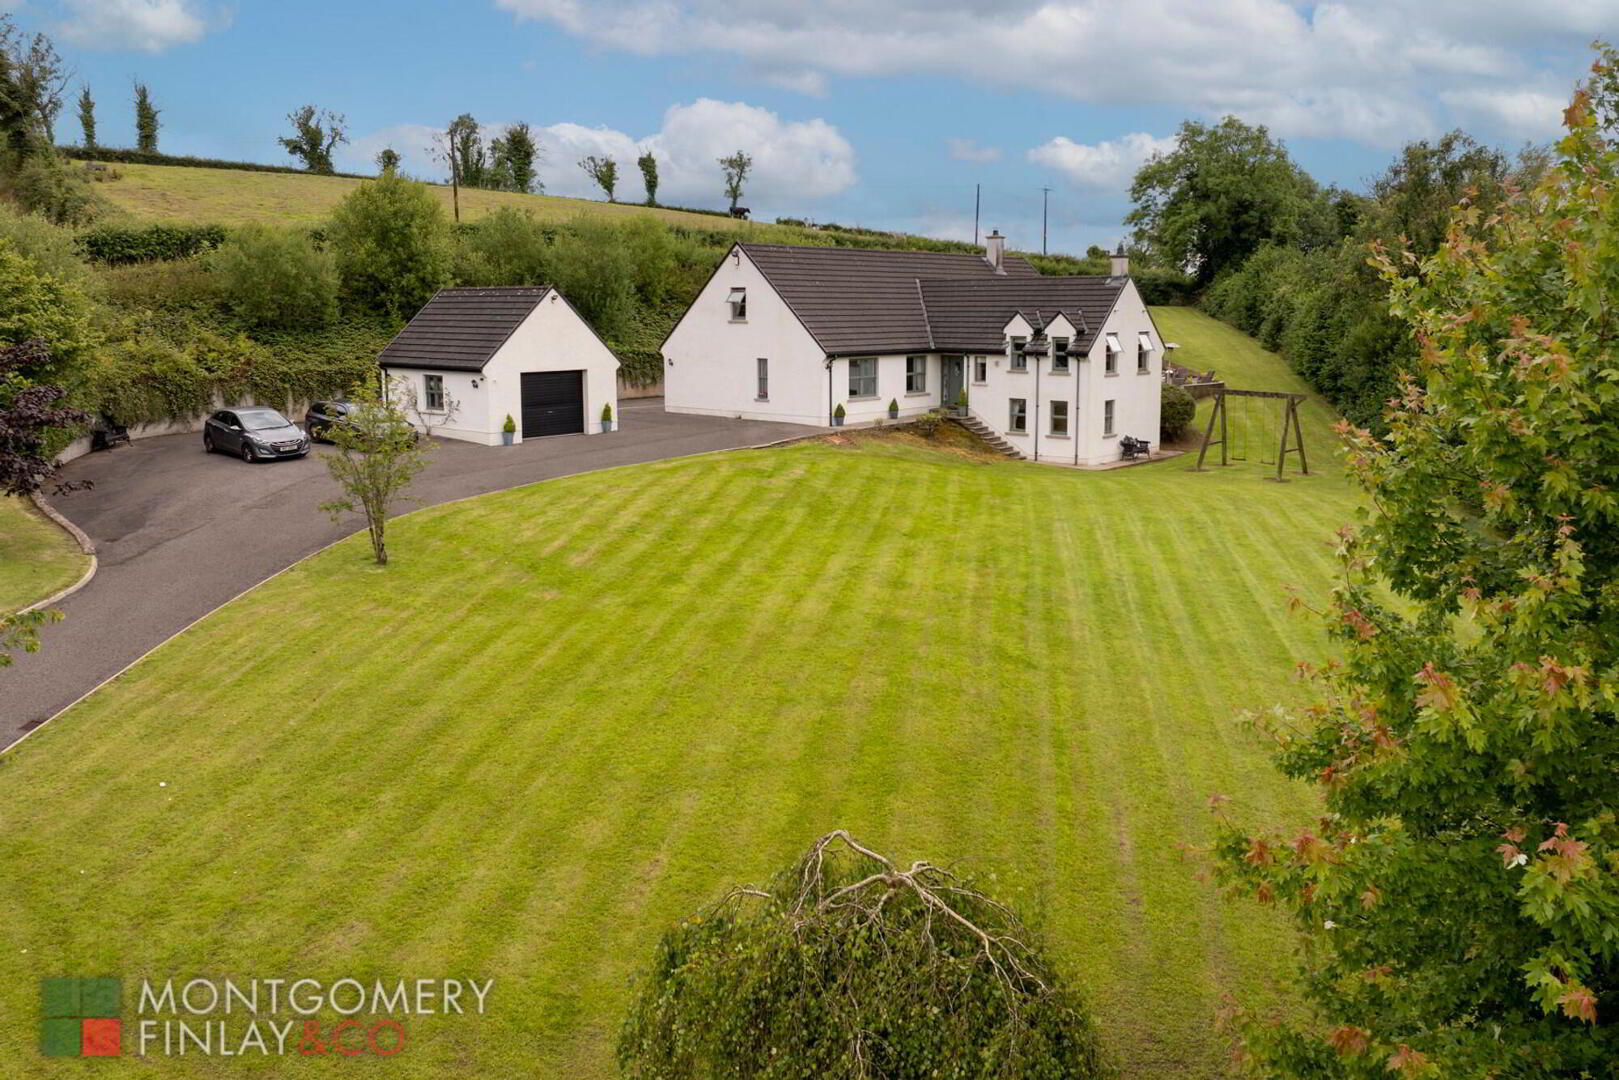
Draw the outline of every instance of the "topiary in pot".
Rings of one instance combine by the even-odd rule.
[[[842,426],[847,415],[845,407],[842,403],[839,403],[834,410],[832,418],[832,422],[833,426]]]
[[[899,407],[897,399],[891,399],[888,408],[889,419],[898,419]]]
[[[613,419],[613,410],[610,403],[604,403],[601,414],[602,432],[611,432],[614,426]]]
[[[508,414],[505,419],[502,429],[503,445],[509,446],[513,444],[517,426],[512,416]]]

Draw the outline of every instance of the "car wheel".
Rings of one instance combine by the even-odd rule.
[[[210,434],[205,433],[203,442],[205,453],[211,454],[215,452],[215,447],[212,438]]]
[[[244,439],[241,446],[241,456],[243,461],[250,463],[255,463],[257,459],[256,455],[251,443]]]

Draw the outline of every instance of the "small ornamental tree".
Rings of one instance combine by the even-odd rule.
[[[921,861],[903,868],[839,830],[818,840],[805,857],[763,889],[736,889],[711,908],[666,932],[621,1031],[617,1056],[624,1076],[637,1080],[695,1078],[1063,1078],[1077,1080],[1105,1075],[1095,1032],[1078,997],[1052,969],[1031,933],[1009,910],[945,871]]]
[[[1225,825],[1217,859],[1225,879],[1289,913],[1304,935],[1303,985],[1311,1016],[1286,1024],[1238,1014],[1244,1052],[1260,1075],[1295,1077],[1607,1077],[1619,1058],[1619,323],[1613,315],[1619,282],[1619,154],[1601,118],[1619,116],[1614,51],[1603,47],[1593,81],[1575,94],[1555,167],[1491,216],[1464,203],[1432,258],[1379,255],[1394,313],[1416,336],[1420,359],[1390,409],[1387,439],[1345,427],[1351,471],[1369,496],[1363,528],[1342,532],[1343,577],[1320,616],[1344,657],[1308,671],[1321,691],[1313,707],[1268,721],[1285,773],[1318,784],[1326,812],[1315,825],[1276,834]]]
[[[335,520],[354,512],[364,516],[376,564],[387,565],[386,526],[390,516],[428,460],[432,443],[419,439],[407,413],[415,399],[399,387],[385,397],[368,385],[351,391],[352,408],[345,423],[326,430],[337,451],[321,455],[341,491],[340,497],[320,505]]]

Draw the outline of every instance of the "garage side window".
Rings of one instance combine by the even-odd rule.
[[[445,397],[443,376],[429,373],[425,375],[425,409],[432,411],[442,411],[445,406]]]
[[[756,362],[757,368],[757,387],[756,398],[761,401],[766,401],[769,397],[769,362],[767,358],[757,358]]]

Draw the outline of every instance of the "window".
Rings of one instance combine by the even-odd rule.
[[[768,400],[769,395],[768,376],[768,358],[757,358],[756,363],[757,385],[757,399],[763,401]]]
[[[430,411],[442,411],[445,407],[445,396],[443,376],[436,374],[424,374],[426,409]]]
[[[1114,375],[1118,374],[1118,358],[1123,349],[1117,334],[1110,333],[1105,336],[1106,355],[1105,364],[1105,375]]]
[[[848,393],[850,398],[871,398],[877,396],[877,359],[873,357],[852,359],[849,362],[849,389]]]
[[[1115,422],[1115,401],[1111,399],[1104,401],[1103,418],[1103,432],[1104,436],[1110,436],[1114,434]]]
[[[1151,338],[1148,333],[1143,331],[1138,334],[1138,350],[1137,355],[1138,361],[1137,374],[1147,374],[1150,370],[1150,356],[1153,350]]]
[[[1069,339],[1065,338],[1053,338],[1052,369],[1053,373],[1066,373],[1070,372]]]
[[[1050,434],[1067,436],[1069,428],[1069,403],[1065,400],[1052,400],[1050,404]]]
[[[1008,430],[1012,432],[1027,432],[1027,416],[1026,399],[1018,398],[1010,398],[1009,426]]]
[[[983,356],[977,356],[973,358],[973,381],[979,384],[987,382],[987,358]]]
[[[727,301],[731,309],[731,321],[746,321],[747,315],[747,301],[745,288],[734,287],[729,292]]]
[[[1025,351],[1027,343],[1026,339],[1021,337],[1013,337],[1011,341],[1010,358],[1010,370],[1017,371],[1027,371],[1027,357]]]
[[[927,357],[923,355],[914,355],[906,357],[906,393],[921,393],[926,391],[926,367]]]

